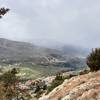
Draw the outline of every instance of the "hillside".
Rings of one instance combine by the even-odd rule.
[[[50,48],[38,46],[30,43],[25,42],[13,41],[6,39],[0,38],[0,62],[2,63],[6,63],[8,64],[28,62],[29,64],[29,62],[35,64],[50,65],[66,67],[73,67],[74,64],[74,67],[79,67],[81,65],[85,65],[85,59],[81,57],[85,57],[84,56],[82,53],[80,57],[79,58],[80,53],[79,51],[79,55],[77,51],[77,54],[74,47],[72,48],[73,47],[69,48],[71,47],[66,48],[63,50],[62,50],[55,48]],[[63,51],[66,50],[66,52]]]
[[[40,58],[44,58],[45,60],[45,57],[51,55],[49,54],[61,55],[63,54],[59,51],[51,49],[39,47],[40,46],[36,46],[32,44],[24,42],[20,42],[8,40],[6,39],[0,38],[0,58],[3,59],[14,61],[14,60],[17,61],[22,61],[26,60],[27,62],[27,60],[31,61],[36,62],[38,58],[38,61],[42,59]]]
[[[91,72],[87,74],[81,75],[80,75],[73,77],[70,79],[69,80],[67,79],[60,85],[57,87],[47,95],[40,98],[39,100],[100,100],[100,71],[96,72]]]

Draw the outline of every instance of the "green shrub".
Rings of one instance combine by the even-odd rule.
[[[81,71],[80,70],[79,75],[81,75],[88,74],[90,71],[91,70],[85,69]]]
[[[93,50],[92,51],[88,57],[87,58],[87,64],[91,71],[95,71],[100,70],[100,48],[95,48],[97,49]]]
[[[29,96],[24,90],[24,92],[22,91],[17,87],[16,87],[18,83],[19,81],[20,83],[20,78],[16,76],[18,75],[16,75],[18,72],[16,68],[12,68],[14,69],[8,71],[1,75],[0,82],[0,94],[0,100],[10,100],[14,99],[15,100],[16,97],[16,100],[23,100],[21,99],[17,99],[20,98],[21,95],[21,98],[31,98],[30,94]],[[1,98],[5,98],[3,99],[1,99]],[[31,99],[26,99],[29,100]]]
[[[45,82],[46,81],[39,80],[35,82],[37,83],[33,84],[36,86],[36,89],[34,93],[36,94],[35,97],[37,98],[41,97],[44,92],[45,94],[46,89],[47,91],[47,86]]]
[[[39,90],[36,94],[35,96],[36,98],[40,98],[44,92],[43,90]]]
[[[47,94],[52,91],[52,90],[58,86],[63,83],[63,80],[54,80],[51,85],[51,86],[48,87],[48,89]]]
[[[61,84],[62,84],[65,79],[62,75],[61,73],[57,73],[56,77],[53,81],[50,86],[48,86],[47,90],[47,94],[53,90],[55,88]]]
[[[63,78],[62,74],[60,72],[56,74],[56,76],[55,80],[62,80]]]
[[[15,68],[10,71],[5,72],[2,76],[1,74],[1,78],[0,83],[3,83],[2,86],[4,89],[5,90],[0,90],[1,91],[2,91],[3,96],[4,94],[5,100],[7,99],[8,100],[12,100],[12,98],[17,96],[18,94],[17,88],[16,87],[16,83],[19,81],[17,75],[16,77],[17,71]],[[1,94],[0,93],[0,95],[1,95]]]

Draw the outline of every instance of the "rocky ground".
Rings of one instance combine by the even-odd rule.
[[[88,74],[80,75],[70,78],[69,80],[67,79],[59,86],[57,87],[47,95],[42,96],[42,97],[38,99],[40,100],[100,100],[100,71],[96,72],[89,72]]]

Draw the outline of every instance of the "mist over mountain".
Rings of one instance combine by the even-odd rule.
[[[34,39],[30,42],[32,43],[39,46],[49,48],[58,50],[64,53],[65,54],[69,55],[72,56],[70,55],[75,56],[84,56],[84,57],[88,55],[90,51],[90,49],[81,47],[79,46],[71,45],[73,44],[63,43],[52,39],[48,39],[44,38],[46,39]]]
[[[15,0],[17,1],[11,0],[9,1],[3,0],[0,2],[1,4],[1,6],[5,6],[9,7],[11,10],[8,15],[1,20],[0,21],[0,33],[2,33],[3,37],[7,38],[16,39],[26,39],[43,38],[41,39],[46,38],[63,41],[65,43],[76,45],[76,44],[81,46],[91,48],[100,47],[100,38],[99,40],[100,34],[100,30],[99,25],[100,27],[100,21],[97,20],[100,18],[100,2],[99,0],[93,1],[95,0],[76,0],[72,2],[73,1],[67,0],[30,0],[32,1],[24,0]],[[27,8],[27,10],[24,9]]]

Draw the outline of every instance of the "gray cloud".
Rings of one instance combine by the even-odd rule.
[[[2,1],[2,5],[9,7],[11,10],[4,18],[0,20],[0,29],[1,37],[4,37],[17,40],[31,40],[35,38],[39,38],[44,39],[44,38],[51,39],[62,42],[68,44],[79,45],[85,47],[95,47],[100,46],[100,27],[99,29],[100,23],[100,0],[29,0],[12,0],[6,1]]]

